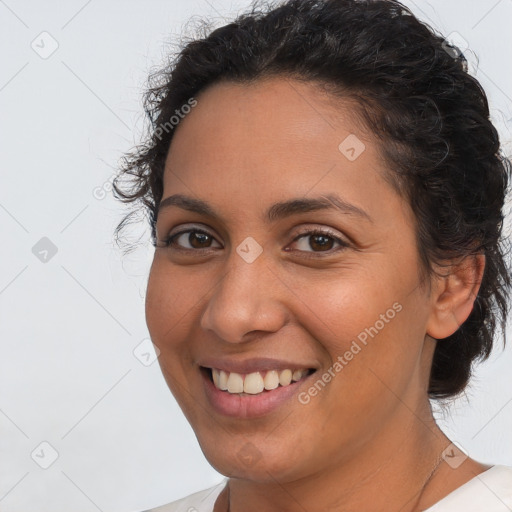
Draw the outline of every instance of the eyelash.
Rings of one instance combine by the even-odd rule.
[[[329,256],[345,249],[349,247],[349,244],[337,236],[332,232],[328,230],[312,229],[311,230],[307,230],[297,235],[292,242],[295,242],[303,237],[312,236],[325,236],[332,239],[341,246],[336,249],[331,249],[324,251],[303,251],[299,250],[298,252],[309,253],[316,256],[304,256],[307,257],[321,257],[325,255]],[[211,251],[217,248],[194,249],[181,247],[175,244],[175,240],[182,235],[188,233],[196,233],[203,234],[213,239],[215,238],[209,233],[200,229],[186,229],[163,239],[160,246],[155,244],[155,246],[175,250],[186,253],[204,251]]]

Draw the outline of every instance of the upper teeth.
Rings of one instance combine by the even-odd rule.
[[[272,390],[280,386],[287,386],[293,381],[297,381],[309,373],[307,369],[299,369],[294,371],[287,369],[279,371],[275,370],[271,370],[264,372],[255,372],[247,374],[241,374],[234,372],[228,372],[218,369],[212,368],[212,375],[214,384],[218,389],[232,393],[241,393],[256,394],[261,393],[264,389],[268,390]],[[265,374],[263,378],[262,373]]]

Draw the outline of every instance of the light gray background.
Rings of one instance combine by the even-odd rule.
[[[1,125],[0,222],[1,234],[0,301],[0,509],[4,512],[49,512],[140,511],[212,485],[223,479],[206,462],[189,427],[163,380],[157,362],[146,367],[132,352],[149,337],[144,318],[144,292],[153,249],[147,244],[125,258],[112,242],[112,231],[124,212],[108,191],[120,155],[138,142],[143,122],[140,97],[149,69],[161,64],[169,39],[175,43],[183,25],[193,14],[215,19],[217,26],[249,2],[195,0],[125,1],[74,0],[66,2],[0,0],[0,28],[1,48],[0,89]],[[512,105],[512,58],[512,0],[405,1],[415,13],[447,35],[455,31],[466,39],[480,60],[473,68],[487,92],[495,121],[510,152]],[[467,396],[439,415],[445,431],[482,462],[512,465],[512,384],[510,375],[512,349],[498,352],[477,371]],[[45,236],[57,247],[57,253],[43,263],[31,249]],[[147,365],[147,357],[144,343],[136,352]],[[59,456],[46,470],[39,466],[51,463],[54,449]],[[57,51],[47,57],[52,45],[58,43]]]

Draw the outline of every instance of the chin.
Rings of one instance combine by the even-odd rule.
[[[266,448],[260,449],[248,439],[241,438],[229,442],[229,449],[223,449],[219,441],[213,445],[199,442],[203,453],[210,464],[215,470],[227,477],[245,479],[256,482],[269,483],[293,481],[301,476],[297,474],[298,466],[295,461],[299,458],[296,449],[288,451],[283,447],[278,451],[270,444],[263,439],[257,444]]]

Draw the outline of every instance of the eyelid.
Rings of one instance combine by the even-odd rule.
[[[164,231],[164,235],[161,237],[159,237],[157,232],[157,241],[163,241],[168,239],[171,237],[179,235],[189,231],[194,231],[203,232],[216,239],[216,234],[215,236],[207,226],[203,227],[202,223],[194,222],[196,223],[188,223],[180,224],[176,226],[169,230],[165,228],[161,230]]]
[[[328,235],[339,239],[344,237],[328,227],[317,227],[317,225],[309,224],[302,227],[298,233],[297,232],[293,241],[295,241],[297,237],[306,234],[310,234],[313,232],[318,232],[328,234]],[[179,231],[175,232],[177,233],[170,232],[163,238],[168,238],[186,232],[187,230],[194,231],[204,232],[210,236],[215,237],[209,230],[208,228],[203,228],[201,223],[192,223],[188,224],[183,224],[179,226]],[[344,235],[346,239],[350,240],[350,236]],[[200,227],[197,229],[198,225]]]
[[[340,235],[330,228],[326,227],[321,227],[310,225],[301,227],[300,231],[295,233],[292,243],[303,237],[319,235],[324,235],[333,239],[339,246],[338,248],[325,251],[310,251],[285,249],[286,252],[300,253],[307,258],[309,257],[318,258],[331,256],[347,248],[352,246],[352,241],[346,241],[350,237]],[[159,241],[164,245],[159,246],[154,243],[155,247],[169,248],[172,247],[175,251],[200,253],[208,252],[220,248],[214,247],[209,247],[197,249],[178,246],[173,246],[174,240],[180,236],[189,232],[193,232],[205,234],[221,245],[215,236],[209,230],[199,227],[201,225],[196,223],[188,225],[187,224],[181,225],[179,230],[175,233],[171,232]]]
[[[295,235],[294,241],[299,237],[303,235],[312,234],[325,234],[330,236],[333,238],[341,240],[341,235],[337,233],[329,227],[318,227],[314,225],[307,225],[306,227],[302,227],[299,232]]]
[[[176,228],[176,233],[172,230],[168,233],[167,237],[174,236],[189,231],[197,231],[204,232],[208,234],[213,237],[214,235],[210,232],[209,228],[205,227],[200,223],[187,223],[181,224]]]

